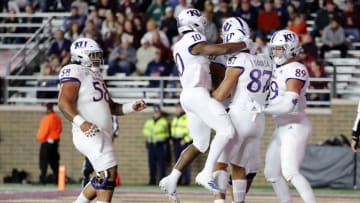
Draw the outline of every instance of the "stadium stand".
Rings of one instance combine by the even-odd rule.
[[[143,2],[133,1],[128,5],[123,4],[101,5],[100,1],[83,1],[86,5],[74,5],[70,1],[65,5],[61,5],[61,9],[53,8],[48,11],[43,10],[41,5],[33,5],[36,11],[32,14],[25,13],[25,8],[19,7],[18,12],[9,15],[11,8],[5,5],[4,12],[0,14],[0,60],[0,76],[4,80],[3,95],[0,101],[13,104],[22,103],[33,103],[46,102],[47,98],[37,98],[37,91],[56,91],[56,87],[37,87],[38,81],[45,79],[57,79],[56,72],[51,76],[42,77],[39,73],[40,64],[48,58],[46,52],[54,38],[55,30],[60,29],[65,29],[65,22],[75,21],[80,17],[70,12],[73,6],[79,7],[80,15],[93,22],[95,28],[81,27],[82,31],[79,36],[86,36],[95,38],[104,48],[105,64],[103,73],[111,94],[117,99],[125,102],[135,98],[144,97],[150,102],[171,105],[177,103],[179,88],[168,85],[178,79],[176,77],[167,75],[159,78],[153,77],[146,77],[139,75],[124,76],[120,73],[110,77],[106,75],[107,58],[113,48],[118,45],[122,35],[126,34],[128,39],[139,41],[146,31],[146,24],[150,18],[144,11],[150,5]],[[312,78],[311,81],[328,82],[329,89],[310,89],[309,93],[327,94],[329,99],[325,101],[308,101],[309,106],[329,106],[332,98],[351,98],[360,96],[359,90],[360,85],[358,80],[359,72],[360,42],[352,42],[351,38],[347,38],[349,45],[348,58],[344,59],[339,58],[340,52],[336,50],[326,52],[324,61],[326,76],[321,78]],[[323,7],[315,2],[305,1],[303,5],[296,5],[289,1],[283,1],[284,6],[294,6],[294,14],[301,14],[305,16],[306,28],[308,33],[314,31],[316,11]],[[116,17],[114,30],[98,35],[97,31],[103,31],[104,23],[104,13],[110,10]],[[5,38],[27,38],[24,43],[5,43]],[[158,41],[152,45],[170,54],[171,50]],[[148,87],[150,80],[157,80],[161,81],[160,87]],[[171,68],[173,63],[172,57],[165,55],[163,59]],[[23,21],[28,18],[41,18],[43,23]],[[32,33],[20,31],[25,28],[34,28],[38,30]],[[323,45],[319,36],[315,36],[316,47]],[[125,28],[125,20],[131,20],[133,28]],[[10,16],[19,19],[13,22],[3,21]],[[18,32],[7,32],[8,28],[19,28]],[[235,10],[240,7],[240,4],[228,4]],[[219,6],[215,1],[214,13]],[[345,7],[338,4],[339,11]],[[165,5],[172,6],[176,11],[177,5]],[[291,13],[289,21],[295,16]],[[161,28],[161,19],[157,22]],[[171,45],[175,39],[169,40]],[[262,9],[261,5],[255,9]],[[312,9],[306,11],[307,7]],[[126,10],[126,15],[122,13]],[[133,30],[131,34],[128,30]],[[83,16],[84,12],[88,14]],[[83,11],[85,7],[87,11]]]

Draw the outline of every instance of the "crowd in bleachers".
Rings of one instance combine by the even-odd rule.
[[[207,37],[210,42],[221,42],[220,31],[223,19],[232,16],[239,16],[246,20],[252,30],[251,35],[258,47],[258,53],[268,52],[266,45],[270,35],[278,29],[287,28],[297,33],[300,37],[303,51],[299,58],[308,68],[312,77],[325,77],[323,60],[329,50],[339,50],[342,57],[347,57],[350,42],[360,42],[360,0],[351,1],[347,0],[260,0],[155,0],[18,0],[4,0],[0,9],[7,13],[26,12],[70,12],[70,16],[64,18],[62,28],[56,31],[55,39],[48,52],[49,57],[58,58],[60,67],[70,62],[69,51],[71,41],[79,37],[89,37],[94,39],[103,47],[105,63],[108,64],[107,75],[114,75],[119,74],[128,75],[163,76],[176,75],[176,70],[171,53],[171,46],[178,39],[178,35],[175,16],[182,10],[189,7],[194,7],[202,11],[209,21]],[[22,43],[16,38],[12,40],[2,39],[2,43]],[[327,88],[326,84],[313,83],[311,88]],[[309,95],[309,100],[322,99],[321,95]],[[21,32],[18,30],[10,28],[1,32]],[[3,23],[7,23],[17,19],[10,18],[3,19]],[[53,67],[52,73],[57,74],[59,67]],[[159,85],[154,82],[149,85],[155,86]]]

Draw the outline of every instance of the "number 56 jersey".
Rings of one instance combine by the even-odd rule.
[[[77,101],[77,109],[80,115],[86,120],[97,125],[97,126],[111,135],[112,133],[112,125],[111,114],[109,106],[110,95],[106,87],[102,77],[101,72],[94,68],[89,68],[74,64],[70,64],[62,68],[60,72],[59,77],[61,84],[72,81],[78,81],[80,84]],[[79,130],[78,126],[73,125],[73,132]]]
[[[210,62],[209,61],[208,56],[202,55],[193,55],[191,52],[192,47],[199,43],[203,43],[206,42],[206,37],[200,33],[193,31],[194,32],[189,32],[182,36],[182,38],[174,45],[173,50],[173,58],[176,63],[179,74],[181,84],[183,89],[184,88],[203,87],[210,91],[211,88],[211,79],[209,66]]]

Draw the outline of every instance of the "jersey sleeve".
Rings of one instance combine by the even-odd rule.
[[[70,65],[66,65],[68,66],[63,67],[60,72],[59,77],[60,82],[63,83],[67,82],[76,81],[80,82],[81,80],[80,68],[75,66]]]
[[[248,55],[244,54],[241,54],[240,52],[240,54],[228,56],[226,65],[227,67],[231,67],[245,69],[246,65],[247,64],[245,64],[247,60],[246,56]]]
[[[206,42],[207,42],[205,35],[200,34],[202,33],[196,32],[193,32],[189,33],[186,37],[186,43],[190,46],[188,47],[189,49],[190,54],[191,52],[192,47],[199,43]]]
[[[305,82],[308,78],[309,77],[308,72],[305,66],[299,63],[295,63],[297,64],[292,67],[284,70],[285,72],[286,80],[293,79],[297,79]]]

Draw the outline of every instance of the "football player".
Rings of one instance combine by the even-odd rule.
[[[267,55],[252,55],[249,50],[244,50],[237,53],[227,55],[226,71],[224,79],[216,90],[212,91],[212,96],[219,101],[223,101],[230,96],[229,114],[236,131],[236,135],[226,146],[218,161],[217,167],[218,170],[214,172],[221,192],[221,195],[216,198],[215,203],[224,203],[225,199],[226,189],[228,184],[226,170],[227,164],[230,163],[232,175],[232,184],[233,202],[240,203],[244,203],[248,182],[249,184],[260,167],[260,139],[264,131],[265,121],[264,115],[255,116],[251,109],[254,108],[254,101],[259,104],[265,104],[267,94],[267,90],[270,83],[272,68],[272,61]],[[239,17],[232,17],[225,20],[222,27],[222,35],[224,43],[238,42],[250,36],[250,31],[249,27],[245,21]]]
[[[287,182],[290,181],[294,186],[305,203],[315,203],[316,200],[310,184],[300,172],[299,168],[304,155],[307,143],[312,133],[312,126],[305,112],[306,104],[306,90],[309,85],[309,75],[305,66],[294,59],[298,55],[300,48],[298,35],[289,30],[280,30],[273,34],[270,41],[270,54],[276,66],[273,69],[270,87],[270,95],[268,99],[268,104],[260,108],[261,112],[272,115],[277,125],[267,149],[266,156],[264,173],[266,178],[271,184],[281,203],[288,203],[292,202]]]
[[[352,141],[351,146],[353,151],[359,153],[360,151],[360,100],[359,102],[357,111],[357,115],[355,119],[352,133]]]
[[[111,201],[115,185],[115,181],[117,170],[117,162],[112,143],[112,115],[124,115],[136,111],[140,111],[147,107],[142,99],[134,102],[123,104],[116,103],[112,100],[103,80],[99,67],[102,63],[102,51],[98,44],[93,40],[88,38],[80,38],[72,43],[70,50],[72,64],[66,65],[60,72],[59,76],[61,85],[58,102],[59,108],[67,119],[72,122],[72,126],[73,142],[77,150],[89,159],[96,173],[96,175],[84,188],[74,203],[88,203],[96,198],[98,203],[107,203]]]
[[[214,129],[216,134],[211,144],[207,159],[204,168],[196,177],[197,183],[212,191],[217,190],[217,186],[213,183],[212,172],[215,164],[220,154],[229,140],[233,137],[235,132],[229,117],[221,103],[210,97],[210,91],[212,87],[208,55],[222,55],[236,52],[247,47],[249,43],[252,43],[250,39],[246,39],[242,42],[223,44],[213,44],[207,43],[205,36],[207,21],[198,9],[185,9],[177,16],[178,28],[181,38],[173,47],[173,56],[177,66],[182,87],[182,91],[180,97],[180,102],[184,109],[188,117],[190,131],[193,136],[193,143],[182,152],[170,175],[162,179],[159,184],[160,188],[167,191],[170,200],[174,202],[178,201],[176,194],[176,186],[179,178],[183,170],[201,153],[205,153],[209,147],[210,139],[210,129]]]

